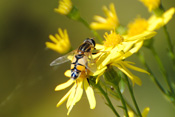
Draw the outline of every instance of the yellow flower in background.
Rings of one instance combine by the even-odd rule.
[[[170,9],[166,11],[161,15],[163,16],[157,16],[153,15],[147,20],[143,18],[139,17],[140,18],[134,19],[136,20],[128,24],[128,36],[132,36],[140,34],[145,32],[146,31],[153,31],[160,28],[161,27],[167,24],[170,20],[174,14],[175,12],[175,8],[170,8]]]
[[[103,10],[106,16],[106,18],[104,18],[100,16],[94,16],[94,19],[98,22],[92,22],[90,25],[91,28],[96,30],[103,29],[110,30],[116,28],[119,24],[118,18],[116,13],[115,8],[113,3],[112,2],[109,6],[110,9],[109,9],[105,6],[104,5]]]
[[[154,16],[156,15],[151,16],[148,20],[148,23],[151,24],[148,28],[148,30],[154,30],[158,29],[163,26],[167,24],[172,18],[175,12],[175,8],[173,7],[163,13],[162,16]]]
[[[160,6],[160,0],[140,0],[148,9],[151,13],[152,10],[154,10]]]
[[[139,68],[132,65],[134,63],[127,61],[122,61],[125,59],[135,53],[142,47],[143,41],[143,40],[148,39],[152,37],[157,33],[153,32],[147,32],[131,37],[122,37],[122,36],[117,34],[113,31],[109,34],[105,33],[105,38],[106,40],[103,45],[98,44],[96,45],[96,49],[102,51],[93,57],[98,58],[96,62],[97,66],[97,71],[94,73],[93,73],[89,75],[96,76],[97,76],[97,78],[96,82],[98,82],[100,76],[103,75],[103,74],[107,68],[108,65],[111,65],[116,67],[129,77],[132,80],[133,84],[135,83],[139,85],[141,85],[141,80],[136,76],[129,71],[128,68],[133,70],[145,73],[149,73],[144,70]]]
[[[93,89],[90,86],[88,82],[86,74],[83,71],[80,76],[80,77],[75,80],[70,79],[66,82],[57,86],[55,89],[55,91],[59,91],[64,89],[72,85],[73,84],[72,88],[68,91],[66,95],[58,102],[57,107],[58,107],[67,100],[67,102],[66,106],[68,110],[67,116],[70,112],[75,104],[81,99],[83,92],[84,89],[85,91],[90,105],[90,109],[94,109],[96,105],[96,102]],[[69,71],[71,70],[69,70],[65,72],[65,75],[68,77],[70,77],[71,72]]]
[[[72,8],[72,4],[71,0],[59,0],[59,3],[58,8],[55,8],[55,11],[63,15],[68,15],[70,12]]]
[[[128,111],[128,113],[129,117],[134,117],[134,113],[132,111]],[[125,115],[124,117],[126,117]]]
[[[149,113],[150,109],[151,108],[147,107],[142,111],[142,117],[147,117],[148,113]],[[131,111],[128,112],[129,117],[134,117],[134,113]]]
[[[151,108],[147,107],[142,111],[142,116],[145,117],[147,117],[148,113],[149,113],[150,109]]]
[[[52,42],[46,42],[46,47],[50,49],[54,50],[59,53],[62,54],[64,54],[70,51],[71,47],[71,46],[67,32],[66,28],[63,32],[59,27],[58,32],[58,34],[55,34],[55,38],[53,35],[49,35],[50,40],[54,41]]]
[[[128,23],[128,27],[129,31],[128,29],[128,35],[131,36],[132,36],[143,33],[145,31],[147,31],[148,25],[149,25],[147,20],[143,18],[142,18],[138,17],[140,18],[135,19],[133,23],[132,21],[129,25]]]

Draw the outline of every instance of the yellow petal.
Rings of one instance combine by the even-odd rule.
[[[76,91],[76,82],[72,88],[72,90],[69,96],[68,100],[66,104],[67,109],[69,109],[69,108],[73,101]]]
[[[94,109],[96,105],[96,102],[93,89],[90,87],[88,82],[87,79],[84,79],[84,88],[86,92],[87,97],[90,105],[90,109]]]
[[[63,43],[63,41],[61,41],[65,39],[62,39],[63,38],[59,35],[61,34],[57,35],[59,34],[55,34],[55,36],[57,39],[59,43]]]
[[[99,53],[101,54],[98,58],[96,63],[97,67],[97,69],[101,69],[107,65],[105,63],[109,62],[110,58],[109,59],[110,52],[107,53]]]
[[[115,63],[113,64],[111,64],[117,67],[119,69],[129,77],[133,83],[134,86],[134,82],[135,83],[139,85],[143,84],[142,83],[140,79],[141,78],[139,78],[131,73],[124,65],[120,64],[120,65]]]
[[[73,107],[76,103],[77,102],[81,99],[83,92],[83,90],[82,81],[81,81],[77,83],[77,89],[76,87],[75,91],[76,89],[75,96],[73,99],[72,103],[71,103],[69,108],[68,111],[67,115],[69,115],[69,114]]]
[[[162,21],[162,19],[157,17],[158,16],[152,15],[148,20],[149,26],[148,24],[148,29],[146,30],[151,31],[158,29],[159,28],[160,28]]]
[[[156,35],[158,33],[151,31],[147,31],[143,33],[141,33],[141,34],[130,37],[126,38],[125,41],[136,41],[137,42],[142,41],[146,39],[149,39]]]
[[[107,68],[105,65],[104,67],[100,69],[95,72],[90,74],[92,76],[96,76],[104,72]]]
[[[66,101],[72,91],[72,87],[61,100],[57,103],[57,107],[58,107]]]
[[[142,115],[142,117],[147,117],[148,113],[149,113],[150,109],[151,108],[147,107],[143,110]]]
[[[171,8],[164,13],[163,16],[164,20],[164,24],[167,24],[168,23],[171,18],[172,20],[172,16],[173,16],[175,12],[175,8],[173,8],[175,7]]]
[[[68,81],[57,86],[56,85],[55,91],[63,90],[64,89],[70,86],[74,81],[71,79],[68,80]]]
[[[136,43],[133,48],[128,51],[131,52],[133,54],[139,51],[139,50],[142,46],[143,45],[143,41],[139,41],[141,42]],[[126,58],[129,57],[128,55]]]
[[[65,76],[70,78],[71,76],[71,70],[67,70],[64,74]]]
[[[100,44],[96,44],[95,48],[98,50],[100,50],[104,48],[104,46]]]
[[[78,82],[78,87],[77,88],[75,98],[76,96],[75,100],[76,98],[75,103],[79,101],[81,99],[83,92],[83,80],[82,80]],[[79,79],[81,79],[80,77]]]
[[[150,73],[142,69],[137,67],[130,64],[129,65],[129,61],[123,61],[124,66],[125,66],[136,71],[149,74]]]
[[[49,35],[49,37],[54,43],[58,43],[59,42],[53,35]]]
[[[134,117],[134,113],[131,111],[128,112],[129,117]]]
[[[94,19],[99,22],[101,23],[105,23],[106,21],[106,19],[100,16],[94,16]],[[97,22],[96,24],[98,24]],[[95,22],[94,21],[94,23],[95,23]]]
[[[175,8],[173,8],[175,7],[171,8],[163,13],[163,15],[159,17],[154,15],[149,18],[148,21],[149,25],[148,30],[151,31],[158,29],[164,25],[166,25],[172,18],[175,12]]]
[[[115,8],[114,4],[112,2],[109,6],[112,13],[117,19],[118,22],[117,14]],[[115,13],[116,15],[114,15]]]
[[[124,43],[127,45],[131,47],[126,49],[126,52],[123,52],[123,54],[121,50],[120,54],[121,52],[120,56],[113,61],[118,61],[123,60],[127,58],[133,54],[137,52],[138,52],[138,50],[142,47],[143,43],[143,41],[136,43],[133,48],[131,48],[133,46],[132,44],[128,42],[129,44]],[[131,45],[132,45],[132,46],[131,46]]]
[[[160,0],[139,0],[148,8],[149,12],[150,12],[155,9],[159,7],[160,5]]]
[[[63,48],[61,48],[57,45],[53,43],[49,42],[47,42],[45,43],[47,48],[51,49],[60,53],[62,50],[63,52]]]
[[[61,28],[58,28],[58,34],[59,32],[60,36],[59,35],[60,41],[62,37],[64,39],[65,36],[64,35],[63,30],[62,32]]]

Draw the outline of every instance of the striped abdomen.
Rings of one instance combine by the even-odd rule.
[[[86,69],[87,59],[88,59],[87,56],[86,56],[83,54],[79,54],[75,55],[75,56],[71,64],[71,78],[75,80],[76,79],[79,77],[82,71],[86,71],[87,67]]]

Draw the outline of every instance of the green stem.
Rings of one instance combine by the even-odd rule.
[[[167,27],[165,24],[163,27],[164,34],[165,32],[166,39],[168,43],[169,49],[168,48],[170,57],[172,59],[173,63],[173,68],[175,71],[175,60],[174,49],[173,42],[172,44],[171,39],[169,33],[167,29]],[[165,10],[163,6],[161,2],[160,6],[160,10],[161,8],[164,12]]]
[[[175,94],[172,92],[170,93],[164,89],[157,79],[155,75],[154,75],[152,71],[149,67],[145,60],[143,53],[144,52],[140,53],[141,52],[138,53],[139,57],[140,60],[145,67],[146,69],[150,74],[151,79],[152,79],[157,86],[165,96],[166,96],[170,99],[171,103],[173,103],[174,106],[175,104],[175,95],[174,97]],[[169,81],[168,81],[169,83],[171,82]],[[174,94],[171,94],[172,93]]]
[[[101,43],[103,42],[103,39],[101,37],[95,30],[91,29],[91,28],[87,22],[81,17],[80,17],[78,21],[79,21],[85,25],[88,29],[90,29],[95,36],[97,38],[98,38]]]
[[[150,73],[150,76],[151,78],[157,86],[161,91],[163,94],[167,95],[166,91],[164,89],[160,83],[158,81],[152,71],[149,67],[145,60],[143,52],[138,52],[138,55],[141,62],[149,73]]]
[[[126,117],[129,117],[127,107],[124,99],[120,91],[120,90],[119,86],[114,84],[114,87],[119,95],[120,98],[122,103],[123,107],[124,108]]]
[[[104,77],[107,82],[108,83],[113,86],[116,91],[117,95],[119,95],[119,99],[121,100],[123,107],[122,108],[124,109],[126,117],[129,117],[128,112],[128,110],[124,99],[121,93],[119,86],[119,82],[121,78],[117,73],[112,66],[109,65],[108,68],[104,74]]]
[[[135,106],[137,112],[139,117],[142,117],[141,113],[136,101],[132,87],[130,84],[127,76],[125,76],[126,81],[128,86],[129,91],[131,95],[131,97]]]
[[[112,110],[117,117],[121,117],[120,116],[117,112],[112,104],[112,103],[109,98],[108,95],[103,89],[100,85],[99,83],[94,86],[103,94],[103,95],[108,103],[108,105]]]
[[[137,112],[136,112],[128,101],[124,98],[128,108],[137,116],[138,116]]]
[[[170,48],[170,52],[174,53],[174,51],[173,47],[169,33],[168,33],[166,25],[164,26],[163,27],[164,33],[165,33],[168,44]],[[173,55],[174,55],[174,54],[173,53]]]
[[[129,102],[130,101],[126,101],[128,100],[124,97],[123,97],[127,106],[129,109],[130,110],[137,116],[138,116],[137,112],[136,111],[133,107]],[[116,95],[116,93],[114,89],[111,89],[111,86],[110,88],[108,87],[105,88],[109,88],[108,89],[110,92],[111,96],[115,99],[119,100],[120,99],[118,95]],[[113,85],[112,87],[114,88]]]
[[[163,64],[160,59],[158,55],[153,46],[151,46],[151,51],[153,54],[159,66],[163,76],[167,83],[169,87],[171,92],[174,94],[174,91],[169,78],[168,79],[168,75],[163,65]]]
[[[172,44],[170,36],[167,30],[166,24],[164,27],[163,25],[164,34],[165,32],[167,43],[168,41],[169,50],[170,58],[171,58],[173,62],[173,67],[175,71],[175,62],[174,49],[173,44]]]
[[[137,116],[138,116],[137,112],[136,111],[133,107],[129,102],[130,101],[126,101],[128,100],[124,97],[123,97],[127,106],[129,109],[130,110]],[[110,87],[111,88],[107,87],[110,92],[112,97],[115,99],[119,100],[119,96],[117,95],[116,94],[115,90],[114,89],[110,89],[112,88]],[[113,87],[113,86],[112,85],[112,87]]]

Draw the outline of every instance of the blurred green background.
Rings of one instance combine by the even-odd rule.
[[[54,8],[58,7],[58,0],[0,0],[0,95],[0,117],[66,117],[67,110],[65,103],[58,108],[55,107],[57,103],[68,90],[68,89],[63,91],[55,92],[54,89],[57,85],[68,80],[64,75],[64,71],[70,68],[69,67],[70,63],[66,63],[55,69],[49,66],[50,62],[60,56],[59,54],[51,50],[46,49],[45,42],[49,40],[48,35],[57,33],[57,28],[67,29],[73,48],[76,48],[87,37],[94,37],[87,28],[80,23],[71,20],[54,12]],[[89,23],[93,21],[93,15],[99,15],[104,16],[102,9],[103,4],[107,6],[112,2],[114,3],[121,24],[125,25],[139,15],[143,17],[148,18],[150,15],[145,6],[137,0],[90,0],[86,1],[80,0],[72,0],[79,10],[81,14]],[[143,82],[143,86],[134,86],[135,95],[141,110],[148,106],[151,109],[149,113],[148,117],[175,117],[175,109],[165,98],[149,78],[148,75],[136,72],[135,74],[141,78]],[[90,110],[86,95],[84,94],[81,100],[75,106],[70,114],[71,117],[114,117],[114,115],[110,109],[105,105],[103,97],[96,92],[97,107],[93,110]],[[175,75],[172,69],[172,65],[167,56],[166,51],[167,45],[165,39],[164,41],[165,36],[161,28],[155,38],[155,46],[170,76],[174,79]],[[166,85],[157,67],[155,60],[149,50],[142,48],[146,54],[148,62],[157,77],[159,77],[162,84]],[[175,17],[169,22],[167,26],[173,42],[175,38]],[[175,6],[175,0],[162,0],[163,6],[168,9]],[[134,55],[128,60],[135,62],[137,66],[144,68],[138,61],[138,58]],[[131,100],[127,91],[124,94],[128,100]],[[113,100],[115,106],[119,105],[120,103]],[[102,34],[103,34],[103,31],[98,31]],[[121,109],[118,110],[122,113]]]

